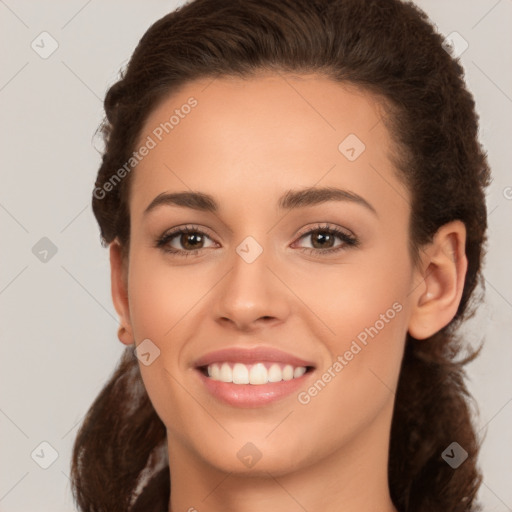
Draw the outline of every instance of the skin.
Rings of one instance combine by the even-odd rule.
[[[141,143],[193,95],[198,104],[133,170],[130,199],[131,235],[128,259],[124,261],[117,240],[110,245],[113,300],[123,328],[119,340],[128,345],[149,338],[161,352],[149,366],[138,363],[149,397],[167,429],[172,491],[168,511],[253,512],[269,509],[276,511],[395,511],[389,495],[387,476],[389,437],[396,388],[407,331],[417,339],[426,339],[451,321],[460,302],[466,269],[464,224],[456,220],[440,228],[431,244],[422,248],[418,266],[414,266],[408,250],[409,193],[396,174],[389,155],[396,151],[382,117],[384,111],[375,96],[317,75],[258,75],[246,80],[230,78],[194,81],[166,99],[151,113],[140,135]],[[211,398],[193,369],[193,360],[211,351],[235,345],[250,348],[265,344],[315,362],[316,368],[301,391],[305,391],[349,349],[353,340],[397,303],[402,308],[307,405],[299,402],[296,393],[261,408],[236,408]],[[290,211],[277,210],[278,198],[288,190],[312,187],[337,187],[362,196],[377,212],[352,201],[331,201]],[[192,223],[208,233],[198,254],[185,258],[166,253],[154,243],[167,230]],[[144,216],[144,209],[161,193],[194,190],[212,195],[220,206],[216,214],[173,205],[160,206]],[[354,233],[360,243],[328,255],[307,231],[326,224]],[[367,148],[351,162],[337,148],[348,134],[356,134]],[[254,262],[248,264],[235,250],[247,236],[253,237],[264,250]],[[242,464],[236,453],[250,441],[262,456],[251,469]],[[185,251],[178,235],[171,246]],[[326,248],[345,244],[336,237]],[[318,248],[314,254],[300,248]]]

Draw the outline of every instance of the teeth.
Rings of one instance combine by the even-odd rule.
[[[293,379],[293,375],[294,371],[293,367],[290,365],[286,365],[282,371],[283,379],[287,381]]]
[[[249,375],[249,383],[255,385],[266,384],[268,381],[268,372],[263,363],[257,363],[250,368]],[[245,366],[244,364],[240,366]]]
[[[295,378],[299,378],[306,373],[306,367],[294,367],[291,365],[286,365],[282,366],[276,363],[270,364],[268,368],[264,363],[256,363],[251,365],[247,365],[240,363],[235,363],[232,368],[229,363],[225,362],[221,364],[215,363],[208,366],[207,371],[209,377],[213,380],[224,382],[231,382],[235,384],[243,384],[260,385],[269,383],[279,382],[283,380],[287,381]]]
[[[211,365],[209,366],[208,367],[208,372],[209,376],[213,378],[215,380],[220,380],[220,369],[218,365]]]
[[[294,370],[293,374],[293,378],[298,378],[302,376],[306,371],[306,368],[304,367],[296,367]]]
[[[249,384],[249,372],[248,368],[244,365],[239,363],[236,363],[233,368],[232,373],[232,382],[236,384]]]
[[[277,364],[272,364],[268,371],[268,381],[271,382],[278,382],[282,380],[282,372],[281,367]]]
[[[223,363],[220,369],[220,371],[219,380],[223,382],[232,382],[232,378],[233,376],[231,368],[227,363]]]

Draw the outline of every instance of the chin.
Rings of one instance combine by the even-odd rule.
[[[224,444],[221,448],[218,444],[215,449],[206,454],[200,454],[208,463],[220,471],[230,473],[247,476],[268,478],[269,473],[273,476],[281,476],[297,470],[304,466],[308,465],[303,453],[298,459],[297,443],[287,448],[274,446],[270,443],[261,443],[248,441],[240,442],[233,441],[229,444]]]

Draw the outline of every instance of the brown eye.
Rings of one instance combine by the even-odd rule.
[[[196,249],[198,248],[202,248],[202,244],[204,244],[204,236],[200,234],[196,233],[185,233],[180,235],[179,240],[183,248],[190,250]]]
[[[330,233],[328,233],[325,231],[317,230],[310,233],[313,233],[309,235],[311,238],[312,244],[314,248],[321,249],[328,248],[332,248],[335,243],[335,236]]]
[[[156,242],[156,246],[169,253],[185,256],[196,254],[202,249],[213,247],[215,244],[208,235],[198,228],[190,227],[185,227],[180,229],[176,229],[161,236]],[[209,240],[212,244],[209,246],[205,246],[205,244]]]
[[[333,253],[344,250],[350,247],[359,245],[358,239],[353,235],[338,228],[333,226],[319,226],[305,233],[299,237],[299,240],[304,240],[309,241],[311,247],[300,247],[302,250],[319,254]]]

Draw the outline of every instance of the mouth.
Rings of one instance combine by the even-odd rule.
[[[261,407],[286,398],[306,388],[308,381],[313,378],[316,366],[313,362],[273,348],[274,347],[254,347],[256,348],[238,347],[228,348],[207,354],[194,361],[193,367],[203,389],[211,397],[225,404],[238,408]]]
[[[193,363],[194,373],[199,380],[202,388],[210,397],[226,405],[239,408],[262,407],[291,397],[302,389],[306,389],[308,381],[314,377],[316,367],[314,363],[272,347],[231,347],[204,355]]]
[[[236,385],[250,385],[257,386],[284,381],[288,381],[301,378],[305,374],[313,370],[314,366],[299,366],[269,361],[262,361],[251,364],[247,364],[240,362],[231,362],[225,361],[201,366],[197,368],[205,377],[215,381],[227,383],[232,383]]]

